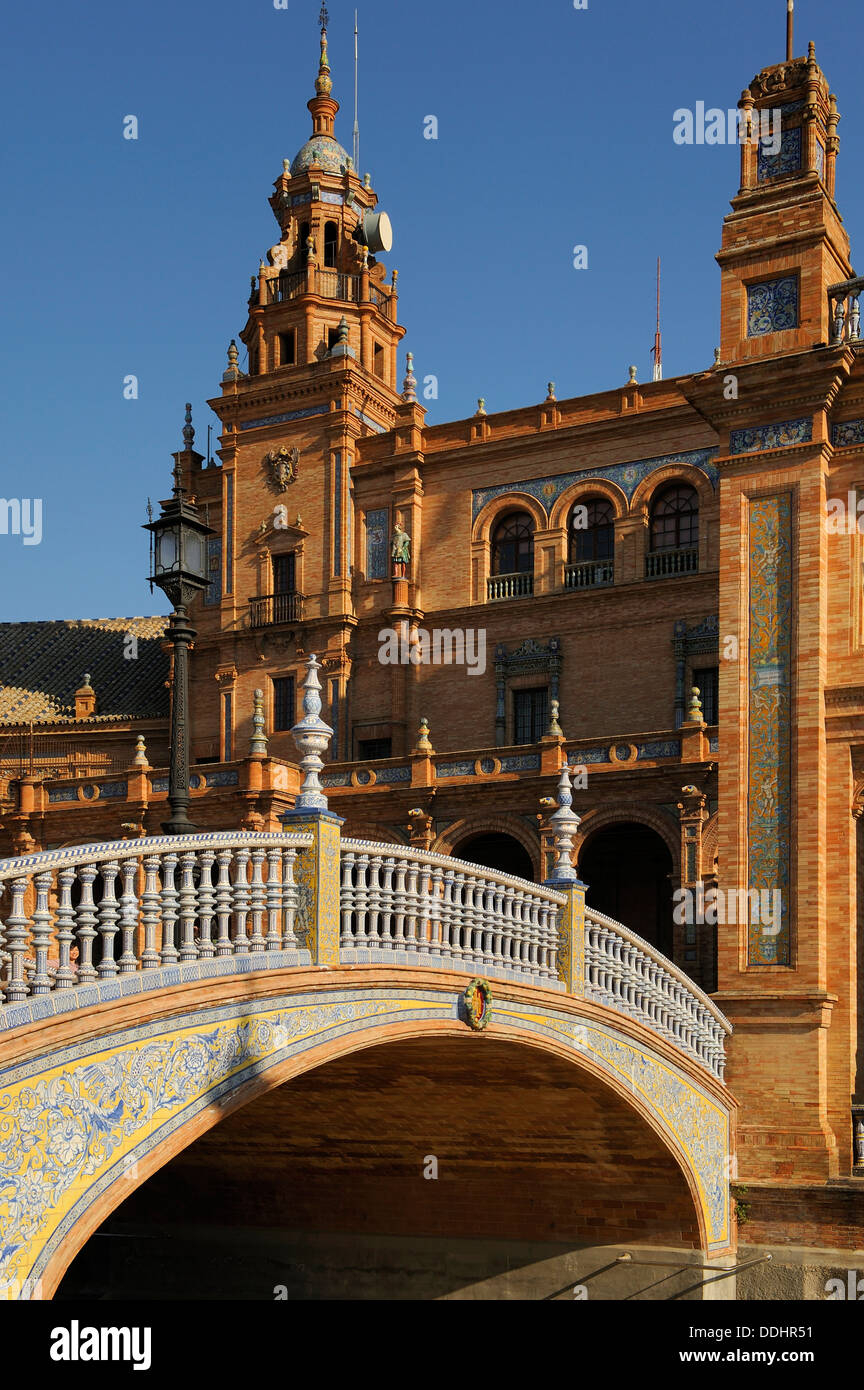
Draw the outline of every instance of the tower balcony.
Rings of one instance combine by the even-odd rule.
[[[395,292],[371,283],[366,275],[343,272],[335,269],[310,266],[298,271],[286,272],[261,278],[261,303],[272,304],[289,302],[306,295],[315,295],[322,298],[350,304],[370,303],[384,315],[395,320]]]
[[[250,599],[250,627],[256,629],[284,624],[303,622],[304,614],[305,596],[298,593],[278,593]]]

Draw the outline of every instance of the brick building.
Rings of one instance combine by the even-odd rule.
[[[741,1173],[753,1195],[753,1239],[861,1247],[851,1114],[861,1093],[858,823],[864,800],[864,619],[861,534],[838,519],[864,468],[864,376],[858,365],[860,291],[835,195],[837,103],[813,54],[762,69],[739,101],[744,136],[764,111],[781,111],[783,137],[776,155],[743,139],[740,184],[721,230],[721,343],[712,366],[670,380],[630,381],[592,396],[540,403],[428,426],[410,361],[400,372],[397,276],[381,263],[391,239],[375,193],[338,141],[325,33],[311,110],[312,136],[277,177],[270,203],[280,232],[253,282],[243,331],[248,371],[233,341],[214,410],[221,423],[217,464],[195,452],[191,436],[176,458],[183,485],[208,517],[211,584],[191,613],[197,636],[192,658],[194,818],[200,826],[275,826],[297,787],[292,728],[304,656],[315,651],[324,664],[325,713],[335,732],[324,784],[350,835],[431,848],[540,879],[547,868],[544,801],[564,758],[577,770],[578,861],[591,904],[632,926],[711,990],[735,1026],[728,1080],[741,1106]],[[101,795],[99,778],[31,778],[12,785],[2,817],[7,844],[52,845],[117,833],[120,820],[158,829],[167,781],[140,762],[119,803]],[[696,884],[780,896],[776,917],[675,922],[673,894]],[[257,691],[262,692],[269,752],[247,756]],[[129,722],[129,765],[138,727]]]

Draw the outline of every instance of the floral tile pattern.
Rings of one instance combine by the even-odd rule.
[[[806,417],[797,420],[778,422],[763,426],[730,431],[730,454],[740,454],[787,447],[812,441],[812,417]]]
[[[749,925],[748,958],[750,965],[790,965],[791,959],[789,904],[791,833],[791,741],[790,708],[792,611],[791,494],[785,493],[750,500],[749,740],[748,801],[749,889],[782,892],[782,911],[779,931],[758,923]]]
[[[747,337],[753,337],[796,328],[799,321],[799,284],[797,276],[790,276],[747,286]]]
[[[757,181],[761,182],[796,172],[801,169],[802,137],[801,126],[788,129],[781,128],[780,149],[775,155],[765,148],[764,142],[760,141],[757,157]]]
[[[836,423],[832,426],[832,442],[835,447],[840,447],[864,443],[864,420],[853,420]]]

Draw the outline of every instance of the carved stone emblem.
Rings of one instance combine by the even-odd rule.
[[[492,997],[490,988],[487,982],[481,979],[474,979],[463,994],[463,1000],[465,1012],[465,1020],[474,1031],[483,1031],[487,1026],[491,1016],[491,1005]]]
[[[284,492],[290,484],[296,481],[299,471],[300,449],[295,447],[289,449],[284,446],[267,454],[264,461],[264,466],[268,473],[270,484],[280,492]]]

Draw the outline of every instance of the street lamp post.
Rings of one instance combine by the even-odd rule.
[[[191,406],[186,404],[185,449],[175,455],[173,497],[160,503],[161,515],[143,527],[151,533],[151,567],[150,584],[159,586],[171,602],[173,610],[169,626],[169,637],[173,648],[174,662],[171,713],[169,781],[168,800],[172,816],[161,828],[167,835],[193,834],[196,828],[188,819],[190,718],[188,704],[188,650],[197,633],[188,620],[187,608],[195,595],[208,587],[206,538],[215,533],[202,521],[197,506],[188,498],[182,482],[181,460],[200,458],[193,450],[194,432],[191,423]]]

